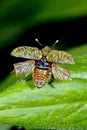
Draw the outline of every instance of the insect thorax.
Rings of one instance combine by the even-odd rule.
[[[45,56],[42,56],[42,58],[40,60],[36,61],[36,67],[40,69],[44,69],[45,70],[50,68],[51,67],[51,63],[49,61],[48,63]]]

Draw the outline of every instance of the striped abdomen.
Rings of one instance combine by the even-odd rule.
[[[34,70],[33,74],[33,78],[35,85],[39,88],[43,87],[47,82],[48,84],[48,82],[51,77],[51,68],[50,67],[47,69],[43,69],[35,67]]]

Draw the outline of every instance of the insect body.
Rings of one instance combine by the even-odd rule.
[[[51,76],[51,64],[48,62],[46,60],[43,56],[42,59],[38,61],[36,61],[36,67],[34,69],[33,78],[36,85],[36,86],[41,87],[43,86],[50,80]]]
[[[27,61],[23,62],[15,63],[14,66],[14,70],[17,76],[18,74],[18,76],[22,75],[26,77],[31,74],[32,74],[33,80],[36,86],[39,88],[43,87],[46,83],[48,83],[51,78],[52,74],[54,78],[54,79],[61,80],[63,80],[64,81],[69,79],[70,77],[70,72],[63,68],[58,65],[58,63],[67,64],[74,64],[74,60],[72,56],[68,53],[63,51],[53,50],[52,50],[47,46],[43,48],[40,51],[38,48],[34,47],[24,46],[20,46],[22,47],[15,48],[11,53],[12,56],[25,58],[28,59]]]

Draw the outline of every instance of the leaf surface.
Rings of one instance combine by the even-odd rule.
[[[1,89],[0,98],[0,123],[6,123],[11,125],[22,126],[26,128],[27,130],[32,129],[61,129],[59,128],[66,130],[70,128],[74,129],[78,128],[83,130],[87,128],[87,55],[85,49],[79,54],[81,55],[75,55],[75,51],[77,54],[77,50],[79,50],[86,47],[87,49],[87,45],[84,45],[79,47],[71,50],[68,52],[71,52],[75,58],[75,64],[73,65],[60,65],[69,70],[70,70],[71,74],[71,79],[66,82],[64,82],[54,81],[52,84],[55,88],[50,87],[50,85],[45,85],[43,88],[39,89],[34,86],[34,84],[32,80],[27,80],[29,81],[23,82],[26,80],[20,79],[19,79],[13,74],[12,74],[5,80],[0,85],[0,91]]]

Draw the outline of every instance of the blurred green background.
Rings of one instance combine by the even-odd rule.
[[[51,26],[53,27],[54,26],[55,28],[53,33],[55,36],[55,32],[57,31],[57,33],[65,28],[64,29],[65,32],[67,32],[67,29],[72,28],[73,25],[73,32],[69,32],[73,35],[78,28],[78,34],[80,30],[81,32],[82,27],[80,26],[84,26],[87,14],[87,1],[85,0],[76,0],[71,1],[67,0],[60,0],[62,1],[54,0],[55,1],[49,0],[31,0],[33,1],[27,0],[22,0],[16,1],[18,0],[13,1],[9,0],[1,0],[0,3],[0,47],[4,47],[8,45],[8,44],[12,44],[14,42],[27,30],[33,27],[33,28],[37,26],[37,25],[41,25],[42,27],[42,24],[49,23],[47,24],[54,22],[54,24],[57,22],[57,26],[59,26],[59,28],[55,27],[53,24],[52,26],[51,24],[48,29],[46,25],[46,28],[44,25],[44,29],[43,38],[45,34],[45,33],[49,32],[49,33],[52,33],[53,30],[50,32],[49,29],[51,30]],[[71,20],[75,20],[76,18],[77,22]],[[35,36],[35,33],[39,33],[37,32],[33,32]],[[66,20],[66,24],[64,24],[65,22]],[[61,24],[60,26],[58,25]],[[30,36],[29,39],[30,41]],[[74,25],[75,23],[75,27]],[[30,35],[29,33],[28,35]],[[60,34],[62,35],[64,34]],[[60,36],[62,37],[64,36]],[[51,37],[50,39],[52,39]],[[80,18],[82,19],[79,19]],[[62,22],[64,23],[61,23]],[[85,25],[86,27],[86,24]],[[43,33],[43,30],[42,31]]]
[[[0,82],[2,82],[6,77],[11,72],[13,68],[12,63],[20,61],[20,59],[16,59],[10,56],[10,51],[11,53],[12,49],[18,46],[24,45],[31,46],[35,46],[39,47],[39,45],[35,42],[35,38],[38,38],[40,42],[44,45],[46,45],[51,46],[58,38],[59,42],[57,46],[56,44],[56,49],[64,50],[68,50],[76,46],[79,46],[87,43],[87,33],[86,35],[87,29],[87,0],[72,0],[74,1],[66,0],[17,0],[0,0]],[[81,49],[75,52],[80,55]],[[86,48],[83,48],[82,51],[87,50],[87,45]]]

